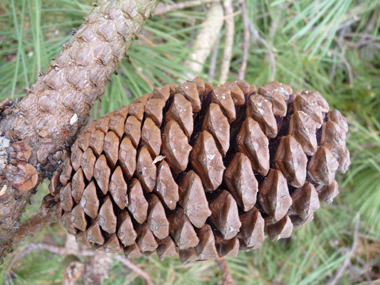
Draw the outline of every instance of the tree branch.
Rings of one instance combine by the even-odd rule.
[[[26,97],[19,103],[12,107],[8,107],[1,113],[0,130],[0,256],[1,259],[12,245],[11,240],[24,209],[39,182],[46,177],[51,177],[52,173],[63,160],[68,156],[67,151],[80,129],[86,120],[90,109],[96,100],[103,95],[107,84],[120,62],[145,23],[147,18],[151,16],[158,0],[99,0],[91,13],[69,42],[65,44],[59,56],[51,61],[51,65],[43,76],[29,89]]]
[[[259,33],[253,24],[249,20],[248,26],[249,24],[249,29],[252,36],[253,41],[257,41],[256,40],[262,43],[265,47],[267,49],[270,62],[272,68],[271,79],[269,80],[273,81],[275,77],[276,71],[276,63],[274,55],[272,49],[268,43]]]
[[[223,9],[221,4],[217,2],[212,4],[211,8],[208,10],[205,22],[210,22],[213,24],[203,26],[197,36],[190,55],[191,60],[185,60],[184,66],[194,71],[194,73],[187,73],[186,75],[189,79],[197,76],[194,74],[199,73],[203,70],[204,64],[206,60],[210,54],[217,40],[223,25],[223,21],[213,21],[224,17]]]
[[[116,254],[115,259],[119,261],[126,266],[126,267],[140,275],[141,277],[145,279],[148,285],[154,285],[154,284],[151,279],[151,278],[148,273],[141,269],[130,261],[124,257],[117,255]]]
[[[176,3],[169,5],[163,4],[161,1],[157,6],[157,7],[154,12],[154,15],[160,15],[174,11],[183,9],[187,8],[201,5],[207,3],[215,2],[219,2],[221,0],[195,0],[191,1],[186,1],[184,2]]]
[[[232,51],[234,40],[234,18],[232,17],[225,20],[225,38],[223,56],[220,75],[219,79],[219,83],[222,84],[226,82],[227,80],[230,67],[230,64],[232,55]],[[232,0],[224,0],[223,2],[225,14],[227,16],[233,14]]]
[[[216,265],[218,266],[222,273],[222,279],[223,285],[235,285],[235,284],[232,277],[230,273],[226,262],[224,258],[221,258],[216,260]]]
[[[250,36],[249,31],[249,21],[247,13],[246,1],[244,0],[240,0],[242,15],[243,29],[244,27],[243,36],[243,51],[242,62],[240,70],[239,69],[238,79],[244,80],[248,57],[249,43]]]

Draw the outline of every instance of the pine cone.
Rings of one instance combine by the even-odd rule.
[[[150,93],[88,125],[71,148],[71,158],[64,162],[61,172],[56,171],[50,186],[51,193],[61,205],[62,213],[60,220],[63,226],[80,241],[90,246],[101,247],[106,251],[124,252],[127,257],[157,253],[161,259],[178,254],[183,262],[237,255],[239,250],[245,251],[259,247],[267,236],[272,241],[291,236],[293,227],[298,228],[313,219],[313,214],[320,206],[320,202],[330,203],[339,192],[337,183],[334,179],[336,171],[344,173],[351,162],[345,142],[348,129],[346,119],[336,110],[330,111],[327,101],[316,91],[293,92],[290,86],[276,82],[271,82],[259,88],[240,80],[226,83],[216,88],[197,77],[192,81],[185,82],[177,87],[173,84],[157,87]]]

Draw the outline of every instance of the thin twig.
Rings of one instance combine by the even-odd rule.
[[[249,43],[250,36],[249,31],[249,22],[247,12],[246,4],[245,0],[241,0],[242,21],[244,30],[243,35],[243,51],[242,62],[240,70],[239,69],[238,79],[244,80],[248,57]]]
[[[337,44],[334,49],[335,52],[337,52],[338,47],[341,48],[342,48],[342,44],[341,44],[345,33],[347,29],[348,28],[343,28],[339,33],[339,38],[334,40],[338,43]],[[333,59],[333,63],[332,67],[330,71],[330,78],[331,82],[335,77],[335,75],[337,63],[336,59],[338,55],[334,54]]]
[[[346,258],[343,263],[339,268],[336,273],[331,279],[326,282],[326,284],[331,285],[335,285],[344,274],[346,269],[350,263],[351,258],[353,257],[358,245],[358,235],[360,223],[360,215],[358,215],[355,223],[353,235],[353,242],[351,248],[351,250],[346,254]]]
[[[225,39],[224,44],[223,57],[221,66],[221,70],[219,79],[219,83],[223,83],[227,81],[232,55],[232,50],[234,42],[234,17],[225,20]],[[224,0],[223,3],[225,14],[227,16],[233,14],[232,0]]]
[[[142,34],[140,34],[139,33],[138,38],[142,40],[147,44],[153,47],[156,47],[156,44],[147,38]],[[168,58],[168,59],[173,60],[173,56],[170,55],[164,52],[162,52],[162,56],[163,55]],[[138,44],[138,42],[135,43]]]
[[[21,242],[26,238],[36,233],[45,227],[49,226],[49,225],[57,220],[57,212],[56,210],[58,206],[53,207],[47,210],[48,212],[44,213],[40,212],[22,223],[17,230],[15,230],[13,237],[11,241],[13,245],[17,244]]]
[[[129,61],[133,67],[134,67],[136,71],[149,87],[149,89],[153,89],[154,87],[154,86],[151,81],[147,78],[134,61],[131,57],[129,57]]]
[[[27,255],[37,250],[45,250],[58,255],[66,255],[66,250],[65,246],[60,246],[52,245],[44,243],[33,243],[26,245],[19,249],[18,252],[21,252],[10,262],[14,264],[21,260]],[[92,256],[94,255],[94,251],[90,250],[81,250],[76,253],[77,256],[85,257]]]
[[[116,258],[115,259],[119,261],[131,270],[135,272],[145,279],[148,285],[154,285],[149,274],[140,268],[124,257],[119,255],[118,255],[114,257]]]
[[[45,250],[57,255],[66,255],[68,254],[67,249],[65,246],[60,246],[52,245],[44,243],[32,243],[24,246],[20,248],[15,253],[19,253],[13,257],[8,264],[6,269],[5,271],[8,276],[12,273],[12,269],[16,266],[15,265],[29,254],[35,251],[40,250]],[[86,257],[88,256],[92,256],[94,255],[94,251],[90,250],[80,250],[76,252],[77,257],[78,256]]]
[[[219,21],[223,21],[234,17],[241,14],[241,11],[236,11],[238,12],[235,12],[231,14],[218,19],[216,19],[212,21],[202,23],[200,26],[201,27],[213,24],[215,22]]]
[[[338,51],[330,50],[329,52],[334,55],[335,55],[340,58],[345,65],[346,67],[349,79],[349,88],[352,88],[353,86],[353,75],[351,67],[349,63],[346,59],[342,54],[337,52]]]
[[[276,63],[274,55],[272,49],[266,40],[262,37],[260,35],[256,28],[254,27],[253,23],[249,21],[249,29],[252,36],[253,41],[257,40],[263,44],[267,50],[272,69],[271,77],[271,81],[273,81],[275,77],[276,71]]]
[[[224,14],[222,4],[218,3],[213,3],[207,13],[205,21],[208,22],[212,22],[212,24],[201,27],[196,37],[194,44],[190,53],[188,57],[189,59],[185,61],[184,66],[189,69],[194,72],[186,72],[186,79],[195,77],[195,75],[203,71],[204,65],[214,46],[216,41],[217,41],[223,25],[223,21],[214,21],[214,20],[222,18]]]
[[[374,40],[380,40],[380,36],[378,36],[374,37],[372,34],[362,33],[356,33],[348,32],[343,36],[348,37],[355,37],[368,38]]]
[[[221,258],[216,260],[216,264],[220,269],[222,273],[222,277],[223,285],[233,285],[235,284],[232,277],[230,273],[227,265],[225,259]]]
[[[208,73],[210,80],[214,79],[215,75],[215,70],[216,66],[219,47],[219,44],[220,42],[218,38],[217,41],[216,41],[213,49],[212,50],[211,56],[210,58],[210,62],[209,75]]]
[[[219,2],[221,0],[196,0],[192,1],[189,1],[171,4],[172,5],[168,5],[160,3],[159,3],[154,11],[154,15],[159,15],[174,11],[201,5],[207,3],[215,2]]]

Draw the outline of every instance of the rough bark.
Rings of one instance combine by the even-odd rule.
[[[1,171],[0,180],[0,259],[13,246],[11,240],[25,207],[39,182],[46,177],[51,177],[54,171],[67,155],[67,150],[75,138],[81,127],[85,122],[89,112],[95,101],[103,95],[107,84],[128,49],[142,28],[147,18],[151,16],[158,0],[99,0],[94,6],[93,10],[73,37],[63,48],[59,56],[51,61],[51,65],[48,69],[28,91],[26,97],[18,103],[12,106],[10,100],[0,104],[1,117],[0,126],[0,167]]]

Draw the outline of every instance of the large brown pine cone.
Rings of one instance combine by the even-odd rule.
[[[226,83],[216,88],[197,77],[192,81],[184,82],[177,87],[173,84],[163,86],[125,106],[101,118],[87,126],[71,148],[71,158],[64,162],[61,173],[56,172],[49,189],[62,208],[61,224],[80,241],[90,246],[101,247],[106,251],[124,252],[127,257],[156,253],[162,258],[179,254],[182,261],[201,260],[237,255],[239,249],[245,251],[259,247],[266,237],[273,241],[290,236],[293,228],[297,228],[313,219],[313,214],[320,206],[320,202],[330,203],[339,192],[337,183],[334,179],[336,171],[344,173],[351,162],[345,142],[348,129],[346,119],[336,110],[330,111],[327,101],[316,91],[293,92],[290,86],[276,82],[271,82],[259,88],[239,80]]]

